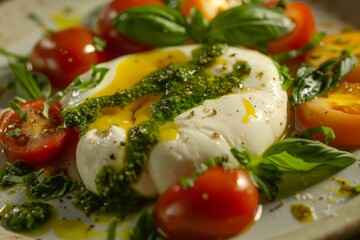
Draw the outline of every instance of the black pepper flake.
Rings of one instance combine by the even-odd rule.
[[[108,157],[112,160],[115,160],[116,158],[114,154],[112,154]]]
[[[214,117],[217,113],[216,109],[214,108],[212,111],[212,115],[214,115]]]
[[[120,142],[120,146],[126,146],[126,142],[122,141]]]
[[[279,203],[279,204],[274,207],[270,209],[270,212],[272,212],[276,210],[285,205],[285,200],[283,199],[281,199]]]

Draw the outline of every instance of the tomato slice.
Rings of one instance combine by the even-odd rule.
[[[335,139],[329,144],[336,147],[345,148],[356,148],[360,147],[360,135],[356,133],[360,132],[360,83],[356,82],[348,82],[344,81],[339,86],[329,93],[325,95],[309,101],[296,107],[296,117],[298,125],[303,128],[306,128],[318,126],[327,126],[332,128],[335,134]]]
[[[256,187],[252,183],[248,174],[244,169],[225,169],[222,167],[213,167],[208,170],[196,178],[193,186],[185,188],[178,183],[172,184],[160,197],[155,208],[155,221],[163,232],[171,239],[222,239],[230,237],[245,231],[253,223],[259,202],[259,193]]]
[[[52,104],[49,110],[49,118],[44,117],[42,114],[45,99],[39,99],[26,102],[18,105],[28,114],[26,120],[20,118],[19,115],[12,110],[8,110],[2,114],[0,121],[0,140],[4,147],[8,155],[11,160],[22,160],[31,163],[41,163],[50,161],[59,154],[59,152],[63,149],[69,129],[57,128],[63,124],[63,119],[61,115],[62,108],[59,102]]]
[[[305,57],[306,62],[310,65],[315,67],[320,65],[324,62],[331,58],[339,57],[344,50],[348,48],[349,52],[358,58],[358,62],[360,62],[360,34],[359,30],[354,32],[349,32],[327,36],[323,40],[319,45],[308,52]],[[349,81],[353,81],[360,82],[360,64],[356,64],[358,65],[343,79]]]
[[[311,38],[315,35],[316,31],[316,24],[315,19],[310,6],[305,3],[301,2],[287,2],[286,5],[286,9],[283,13],[287,16],[294,22],[296,26],[291,32],[284,36],[272,42],[267,45],[269,53],[273,55],[285,52],[291,50],[298,49],[304,46],[310,42]]]

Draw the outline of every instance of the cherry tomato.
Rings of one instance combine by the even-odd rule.
[[[144,45],[126,37],[126,36],[118,31],[112,26],[112,22],[116,15],[121,12],[127,9],[132,7],[136,7],[144,5],[151,5],[164,6],[164,3],[159,0],[113,0],[110,4],[105,7],[101,12],[97,24],[97,29],[98,33],[107,43],[106,48],[106,52],[110,53],[110,58],[114,58],[126,54],[140,52],[148,50],[154,47]]]
[[[239,2],[233,1],[233,2],[226,0],[183,0],[182,2],[181,11],[185,16],[189,16],[191,8],[196,8],[202,13],[204,17],[210,20],[216,16],[218,14],[234,6],[239,4]]]
[[[310,42],[311,38],[315,35],[316,31],[316,26],[315,19],[310,6],[305,3],[301,2],[287,2],[286,5],[286,9],[283,13],[287,16],[294,22],[296,26],[291,32],[284,36],[272,42],[267,45],[269,53],[272,54],[277,54],[291,50],[298,49],[304,46]],[[271,0],[269,4],[271,5]]]
[[[347,48],[350,52],[352,54],[358,58],[358,62],[360,63],[360,32],[356,31],[354,32],[350,32],[332,35],[327,36],[323,40],[319,45],[308,52],[305,57],[305,61],[310,65],[315,67],[320,65],[327,60],[331,58],[340,56],[342,52]],[[356,64],[358,65],[343,79],[349,81],[353,81],[360,82],[360,64]]]
[[[62,89],[69,85],[73,80],[74,78],[88,70],[94,65],[107,59],[102,58],[102,53],[98,52],[95,46],[94,39],[96,35],[88,29],[81,27],[73,27],[49,35],[38,42],[33,49],[30,55],[30,63],[34,71],[40,72],[48,76],[51,82],[54,87]]]
[[[213,167],[202,174],[195,179],[194,186],[185,188],[178,183],[171,185],[160,197],[155,208],[155,221],[162,231],[171,239],[221,239],[230,237],[240,233],[245,230],[253,223],[255,215],[257,211],[259,202],[259,193],[256,187],[252,183],[248,174],[245,170],[239,169],[235,169],[227,170],[222,167]]]
[[[48,162],[58,155],[63,148],[69,129],[57,128],[63,124],[63,119],[61,115],[62,108],[59,103],[54,103],[49,110],[49,119],[43,116],[42,112],[45,100],[43,99],[38,99],[19,104],[23,111],[27,113],[27,117],[25,120],[20,118],[19,115],[12,110],[8,110],[2,114],[0,121],[0,140],[4,147],[8,155],[11,160],[22,160],[31,163],[39,163]]]
[[[298,125],[303,128],[306,128],[318,126],[327,126],[332,128],[335,134],[335,139],[329,144],[336,147],[347,148],[360,148],[360,135],[356,133],[360,132],[360,82],[348,82],[344,81],[336,88],[329,93],[325,95],[309,101],[296,107],[296,117]]]

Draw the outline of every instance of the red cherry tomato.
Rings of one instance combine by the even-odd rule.
[[[178,183],[171,185],[160,197],[155,208],[155,221],[163,232],[171,239],[221,239],[230,237],[240,233],[245,230],[253,223],[255,215],[257,211],[259,202],[259,193],[256,187],[252,183],[248,174],[245,170],[237,169],[227,170],[221,167],[213,167],[197,177],[192,187],[185,188]]]
[[[74,78],[88,70],[94,65],[98,64],[100,62],[107,60],[102,58],[103,54],[97,51],[94,41],[96,35],[89,30],[83,27],[73,27],[49,35],[38,42],[33,49],[32,53],[30,55],[30,62],[34,71],[40,72],[48,76],[51,82],[54,87],[62,89],[69,85],[73,80]]]
[[[112,22],[116,15],[121,12],[127,9],[132,7],[136,7],[144,5],[151,5],[164,6],[164,3],[159,0],[113,0],[110,4],[105,7],[100,14],[97,24],[97,29],[98,33],[107,43],[106,48],[106,52],[110,53],[110,58],[114,58],[126,54],[140,52],[152,49],[152,47],[141,44],[127,37],[123,34],[118,31],[112,26]]]
[[[310,6],[305,3],[299,2],[287,2],[286,5],[286,9],[284,13],[287,16],[294,22],[296,26],[291,32],[284,36],[268,44],[268,50],[270,54],[277,54],[291,50],[298,49],[304,46],[310,42],[311,38],[315,35],[316,31],[316,26],[315,19]],[[274,1],[270,1],[268,4],[272,6]]]
[[[22,160],[31,163],[39,163],[48,162],[58,155],[65,145],[65,142],[69,129],[57,128],[63,124],[63,119],[61,115],[62,108],[59,103],[54,103],[49,110],[49,118],[43,117],[42,112],[45,99],[37,99],[19,105],[27,115],[26,120],[20,118],[19,115],[12,110],[8,110],[2,114],[0,121],[0,140],[4,147],[8,155],[11,160]]]

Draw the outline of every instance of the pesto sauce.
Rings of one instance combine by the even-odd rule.
[[[136,195],[130,185],[137,180],[145,165],[149,155],[154,146],[159,142],[159,127],[165,123],[174,120],[175,117],[184,112],[203,103],[206,99],[215,99],[232,92],[234,88],[241,88],[245,77],[250,73],[250,67],[246,62],[240,61],[235,64],[231,73],[215,76],[206,70],[215,62],[216,58],[222,55],[226,47],[225,45],[218,44],[214,45],[204,46],[193,51],[193,61],[186,63],[174,63],[149,75],[142,79],[140,83],[133,88],[121,91],[109,96],[104,96],[88,100],[84,103],[76,107],[63,111],[66,126],[74,126],[79,128],[82,135],[86,132],[90,124],[97,120],[101,116],[103,108],[117,106],[124,109],[128,104],[142,96],[162,96],[152,107],[152,112],[153,118],[138,125],[129,130],[127,137],[125,155],[125,164],[123,169],[117,172],[110,167],[105,167],[99,171],[96,180],[97,188],[102,197],[110,199]]]
[[[5,216],[5,222],[7,227],[12,230],[16,232],[27,232],[32,231],[37,229],[47,222],[50,218],[52,214],[51,207],[49,204],[40,202],[29,202],[22,205],[13,207]]]

